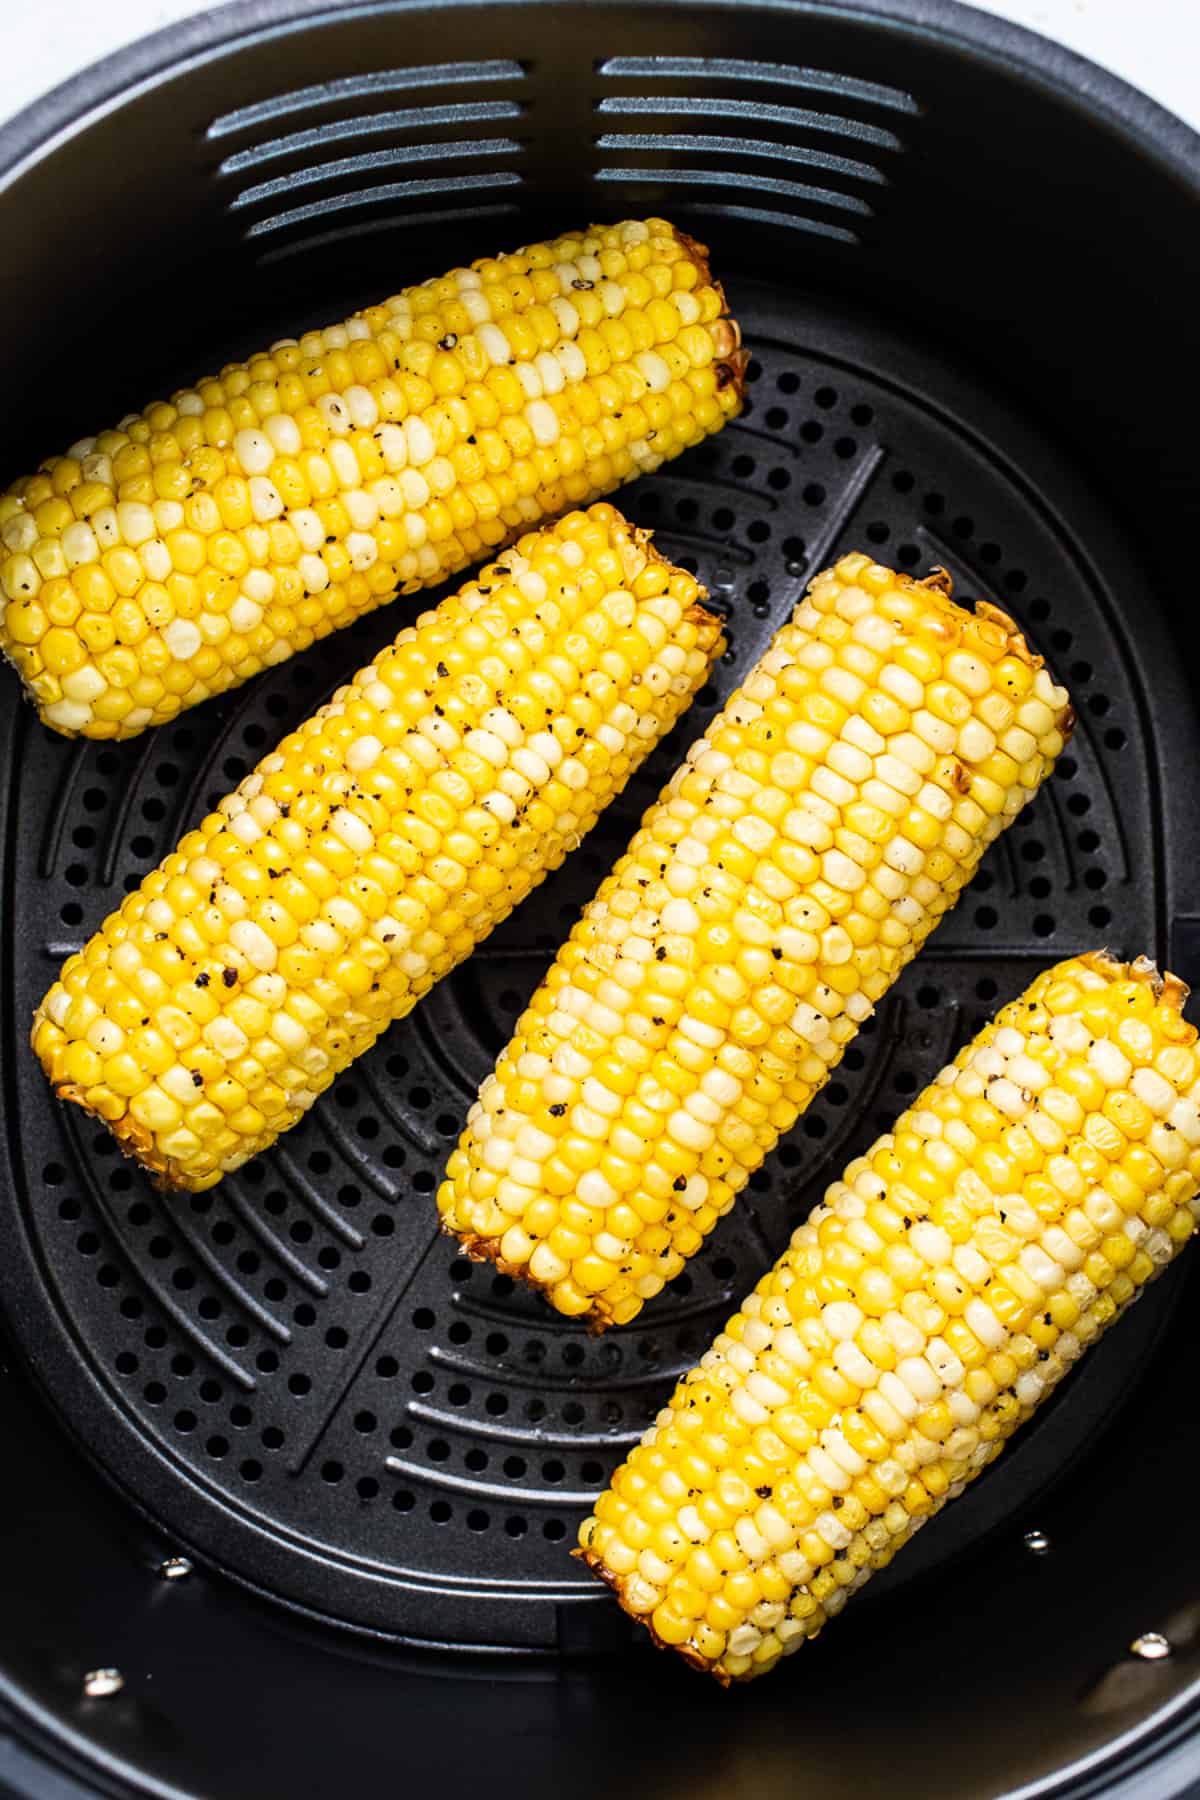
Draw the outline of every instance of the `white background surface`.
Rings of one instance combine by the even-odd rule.
[[[1044,32],[1123,76],[1200,129],[1200,0],[988,0],[983,8]],[[0,119],[5,118],[81,68],[133,38],[206,9],[198,0],[0,0]]]

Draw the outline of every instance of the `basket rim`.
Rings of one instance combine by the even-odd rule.
[[[925,42],[961,50],[1040,89],[1118,135],[1200,196],[1200,132],[1130,82],[1035,30],[956,0],[764,0],[764,7],[776,15],[817,16],[883,28],[918,45]],[[478,4],[478,0],[354,0],[347,6],[332,0],[233,0],[133,40],[54,87],[0,125],[0,194],[58,143],[120,105],[131,92],[145,90],[191,66],[220,58],[239,47],[304,28],[391,13],[449,10]],[[645,5],[664,12],[694,10],[694,0],[644,0]],[[705,0],[714,13],[744,9],[748,0]],[[614,8],[624,0],[590,0],[594,10]],[[530,5],[554,4],[554,0],[523,0]]]
[[[930,43],[956,49],[1041,91],[1119,137],[1200,198],[1200,133],[1129,82],[1034,30],[954,0],[761,0],[779,18],[819,16],[876,26],[918,46]],[[289,31],[390,13],[430,12],[474,5],[478,0],[330,0],[231,0],[226,4],[136,39],[60,83],[0,125],[0,193],[63,142],[122,105],[129,95],[155,86],[178,73]],[[135,1793],[185,1800],[185,1795],[42,1706],[0,1667],[0,1712],[4,1729],[56,1774],[96,1774]],[[1133,1788],[1194,1743],[1197,1687],[1192,1683],[1178,1696],[1058,1775],[1019,1792],[1050,1794],[1063,1783],[1080,1794]],[[695,0],[642,0],[643,6],[666,13],[695,8]],[[745,6],[748,0],[705,0],[706,9],[719,14]],[[623,0],[590,0],[595,9],[614,9]],[[554,0],[525,0],[525,4],[548,5]]]

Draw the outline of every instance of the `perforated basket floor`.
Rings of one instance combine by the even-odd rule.
[[[1049,960],[1094,943],[1189,956],[1189,927],[1174,922],[1191,875],[1172,866],[1162,832],[1150,691],[1172,686],[1153,604],[1122,544],[1042,443],[915,348],[736,280],[731,289],[752,350],[750,406],[722,436],[626,495],[624,504],[670,554],[697,568],[729,620],[731,650],[690,717],[554,881],[339,1083],[275,1150],[204,1196],[162,1198],[76,1110],[55,1106],[25,1046],[27,1019],[59,962],[261,753],[400,627],[405,601],[242,690],[128,746],[71,745],[49,737],[24,708],[7,719],[0,967],[5,1148],[16,1205],[0,1217],[0,1288],[24,1351],[91,1455],[181,1545],[278,1598],[347,1624],[426,1643],[590,1649],[623,1640],[621,1615],[567,1555],[578,1520],[612,1468],[826,1184],[989,1013]],[[989,856],[962,904],[849,1051],[827,1089],[686,1273],[628,1330],[594,1340],[438,1237],[431,1196],[471,1096],[561,937],[692,736],[759,653],[812,574],[843,549],[862,546],[908,571],[948,566],[960,598],[988,597],[1011,609],[1072,690],[1081,723],[1052,785]],[[884,1592],[1014,1516],[1109,1414],[1167,1312],[1171,1283],[1102,1347],[998,1467],[873,1586]],[[1176,767],[1194,754],[1180,707],[1171,722]],[[1137,611],[1137,661],[1119,620]]]

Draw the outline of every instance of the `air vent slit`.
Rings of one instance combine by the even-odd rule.
[[[365,176],[428,162],[455,161],[470,158],[513,156],[521,154],[521,145],[509,138],[481,138],[454,142],[402,146],[308,166],[245,188],[229,202],[230,211],[237,211],[285,196],[299,188],[361,175]],[[444,180],[418,187],[405,182],[404,187],[427,192],[456,188],[465,184],[464,180],[448,174]],[[510,171],[507,179],[516,179]]]
[[[337,79],[288,92],[217,117],[206,130],[208,139],[220,139],[288,116],[397,93],[406,94],[417,88],[457,87],[524,80],[526,71],[520,62],[498,59],[489,61],[445,63],[405,69],[374,71],[361,75]]]
[[[871,206],[858,196],[773,177],[740,172],[735,179],[728,171],[697,168],[663,168],[630,167],[623,169],[603,169],[597,172],[597,179],[607,181],[617,180],[678,185],[728,188],[733,178],[740,188],[784,201],[817,206],[867,217],[873,212]]]
[[[345,244],[356,239],[395,232],[401,225],[405,230],[432,229],[445,225],[460,228],[465,224],[484,226],[502,219],[511,220],[520,210],[515,200],[486,205],[438,209],[401,214],[349,224],[333,224],[329,230],[310,233],[289,241],[263,248],[256,258],[257,264],[265,267],[293,257]]]
[[[707,94],[693,95],[607,96],[599,101],[595,110],[602,116],[685,118],[689,120],[728,120],[745,126],[760,140],[764,127],[774,126],[781,131],[814,132],[849,139],[887,151],[900,152],[905,143],[891,130],[850,116]]]
[[[596,140],[598,149],[633,155],[699,155],[725,158],[754,157],[795,164],[823,172],[873,184],[886,185],[889,178],[874,165],[804,146],[740,135],[710,135],[683,133],[661,133],[620,132],[602,134]]]
[[[673,209],[682,216],[697,212],[775,228],[808,232],[848,245],[858,245],[861,240],[856,231],[820,220],[773,210],[716,202],[703,203],[689,200],[676,200]],[[597,170],[595,178],[598,182],[620,182],[628,184],[656,185],[662,181],[662,171]],[[677,171],[674,176],[677,181],[691,183],[690,172]]]
[[[922,110],[914,96],[905,90],[815,68],[753,60],[682,56],[630,56],[605,59],[597,65],[597,74],[607,79],[677,79],[691,82],[697,88],[718,81],[752,83],[756,85],[796,88],[915,116]]]
[[[461,128],[519,118],[524,110],[520,103],[506,100],[463,103],[438,107],[404,109],[358,115],[270,139],[237,152],[223,159],[217,171],[221,176],[239,175],[274,160],[315,150],[326,150],[339,140],[428,131],[444,126]]]
[[[404,181],[357,189],[292,208],[250,224],[246,231],[247,238],[255,238],[307,223],[329,219],[334,214],[391,202],[400,203],[415,199],[441,197],[448,198],[452,195],[513,187],[521,184],[523,177],[517,171],[499,171],[487,174],[454,176],[448,174],[445,179]]]

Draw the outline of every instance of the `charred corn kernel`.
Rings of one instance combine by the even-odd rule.
[[[991,1461],[1103,1329],[1190,1239],[1200,1213],[1200,1050],[1180,1011],[1188,990],[1143,958],[1127,967],[1100,951],[1044,972],[963,1050],[885,1136],[848,1168],[672,1397],[581,1528],[579,1554],[655,1637],[724,1683],[755,1677],[816,1633],[858,1587]],[[1088,1061],[1127,1085],[1104,1088],[1097,1104],[1141,1150],[1144,1109],[1154,1104],[1186,1149],[1174,1173],[1160,1160],[1128,1213],[1104,1199],[1119,1229],[1104,1238],[1105,1258],[1081,1269],[1067,1230],[1074,1202],[1064,1194],[1051,1206],[1034,1190],[1046,1143],[1074,1149],[1095,1113],[1081,1109],[1064,1134],[1045,1107],[1067,1073]],[[911,1329],[890,1312],[876,1326],[859,1305],[861,1275],[836,1267],[836,1252],[861,1236],[865,1216],[893,1212],[914,1252],[909,1292],[919,1295],[930,1271],[965,1261],[979,1294],[942,1337]],[[961,1167],[934,1180],[937,1149],[966,1116],[965,1100],[1008,1083],[1017,1095],[1009,1116],[1031,1146],[1009,1189],[993,1190],[974,1176],[980,1145],[969,1128],[955,1132]],[[658,1543],[706,1536],[692,1475],[697,1431],[714,1447],[708,1480],[721,1501],[721,1539],[742,1552],[735,1564],[712,1537],[699,1557],[657,1566],[653,1610],[630,1595],[633,1552],[653,1521]],[[812,1431],[794,1431],[818,1374],[804,1348],[829,1346],[852,1359],[859,1393]],[[1037,1286],[1037,1311],[1027,1332],[1007,1326],[987,1297],[1021,1277]],[[741,1478],[748,1432],[758,1418],[785,1453]],[[1116,1056],[1133,1006],[1144,1029],[1142,1068],[1122,1076]],[[775,1598],[798,1628],[769,1639]],[[886,1370],[876,1355],[882,1333],[900,1359]],[[1141,1078],[1150,1063],[1164,1071],[1161,1091]],[[982,681],[973,666],[965,672],[972,694]],[[1126,1153],[1113,1143],[1109,1168]],[[959,1234],[966,1199],[969,1229]]]
[[[740,409],[746,357],[704,248],[659,218],[590,228],[412,287],[337,324],[227,368],[58,458],[0,498],[0,648],[18,668],[46,724],[67,736],[129,737],[253,676],[392,597],[437,583],[571,503],[585,503],[695,444]],[[162,675],[162,692],[134,704],[96,659],[114,640],[105,615],[119,597],[151,618],[168,665],[146,668],[140,632],[117,628],[120,642],[137,647],[138,672]],[[81,671],[98,676],[94,693],[71,693],[65,679]],[[607,344],[594,327],[608,316],[619,329]],[[675,288],[689,299],[683,309],[665,298]],[[204,604],[174,584],[195,582]]]
[[[174,1186],[203,1190],[275,1141],[357,1055],[478,944],[573,848],[704,681],[722,640],[694,577],[673,569],[610,505],[599,504],[521,539],[504,558],[405,631],[221,802],[66,965],[35,1016],[32,1044],[58,1094],[104,1117],[123,1147]],[[599,1146],[581,1134],[564,1193],[580,1190],[563,1219],[589,1228],[554,1233],[561,1207],[532,1199],[528,1217],[566,1249],[546,1252],[556,1281],[574,1271],[580,1312],[590,1292],[613,1284],[624,1241],[609,1235],[578,1173],[599,1161]],[[602,646],[614,607],[633,631],[645,624],[659,647],[637,676],[605,677]],[[555,1141],[537,1131],[519,1152],[542,1151]],[[502,1194],[497,1229],[520,1213]]]
[[[827,1079],[851,1037],[970,878],[984,850],[1048,776],[1071,724],[1068,700],[1004,614],[984,605],[973,616],[952,603],[943,574],[918,583],[853,554],[819,577],[763,658],[693,749],[573,932],[482,1090],[438,1196],[444,1224],[475,1254],[497,1256],[496,1198],[506,1160],[529,1117],[551,1108],[526,1186],[539,1199],[568,1192],[557,1168],[601,1167],[626,1129],[642,1140],[630,1157],[638,1177],[622,1194],[654,1227],[626,1236],[607,1288],[596,1244],[560,1278],[585,1288],[594,1325],[624,1324],[683,1267],[758,1165]],[[1015,717],[1028,720],[1035,748],[994,804],[962,735],[927,705],[936,686],[942,711],[973,719],[997,694],[995,670],[1018,661],[1031,677]],[[889,1283],[912,1285],[908,1243],[890,1249],[881,1267],[849,1241],[834,1252],[861,1270],[863,1311],[895,1309]],[[947,1315],[964,1311],[969,1290],[948,1270],[934,1296],[905,1295],[904,1307],[918,1329],[940,1333]],[[635,1077],[581,1138],[577,1103],[614,1060]],[[911,729],[886,737],[868,720],[864,698],[873,692],[903,704]],[[821,1394],[840,1406],[854,1373],[829,1363],[812,1379]],[[940,1145],[923,1180],[940,1190],[962,1153]],[[998,1140],[1010,1121],[990,1102],[977,1135]],[[525,1055],[536,1051],[538,1073],[528,1094],[514,1079]],[[626,1045],[654,1045],[654,1067],[637,1073]],[[887,833],[860,830],[863,805],[887,820]],[[1089,1064],[1079,1064],[1097,1088],[1097,1108],[1109,1090]],[[965,1208],[953,1221],[960,1240],[970,1225]],[[508,1271],[540,1280],[531,1260]],[[1007,1181],[1014,1158],[996,1153]]]

